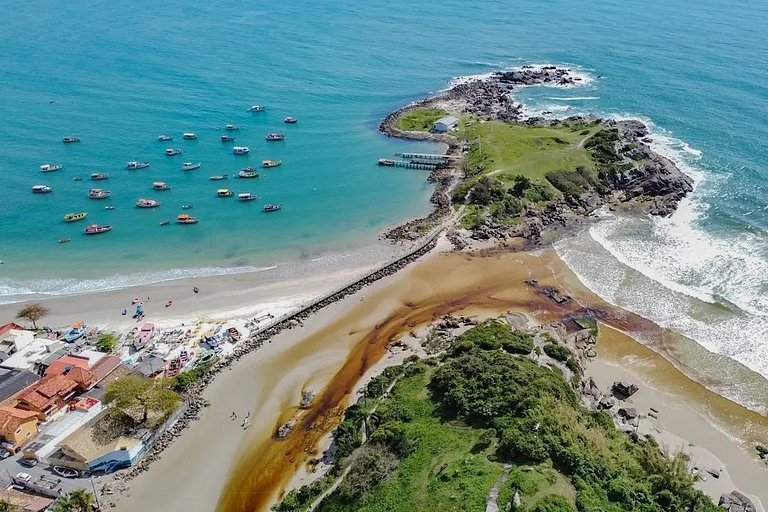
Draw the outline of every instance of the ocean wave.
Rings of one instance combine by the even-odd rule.
[[[49,279],[0,279],[0,304],[9,304],[27,300],[33,296],[59,296],[80,294],[98,291],[116,290],[134,286],[140,286],[186,278],[206,277],[265,271],[275,269],[277,265],[261,267],[250,266],[236,267],[213,267],[176,269],[165,271],[116,275],[95,279],[53,278]]]
[[[555,101],[578,101],[597,100],[601,98],[598,96],[578,96],[574,97],[548,97],[547,99]]]

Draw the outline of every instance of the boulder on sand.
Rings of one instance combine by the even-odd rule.
[[[719,507],[730,512],[756,512],[756,508],[749,498],[737,490],[735,490],[730,493],[721,495],[718,504]]]

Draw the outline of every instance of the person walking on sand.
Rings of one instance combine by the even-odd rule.
[[[193,287],[193,291],[196,295],[199,291],[199,288],[196,286]]]
[[[236,419],[237,417],[237,415],[235,411],[233,411],[230,416],[231,419]]]
[[[247,421],[250,417],[251,414],[249,410],[245,418],[246,420]]]

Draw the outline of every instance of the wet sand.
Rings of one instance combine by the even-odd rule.
[[[607,324],[645,340],[665,340],[666,333],[650,322],[605,303],[583,288],[551,250],[538,253],[432,254],[408,268],[338,302],[305,321],[303,327],[281,333],[272,343],[242,359],[232,370],[219,375],[205,393],[212,406],[162,455],[162,459],[132,482],[130,496],[118,502],[118,510],[159,510],[242,512],[267,510],[306,461],[313,457],[318,443],[339,422],[341,413],[354,394],[359,379],[387,353],[387,344],[449,313],[488,316],[508,311],[523,311],[543,323],[588,308]],[[723,410],[722,439],[707,439],[703,442],[725,443],[725,452],[742,449],[733,439],[745,433],[740,426],[751,425],[749,431],[768,431],[768,419],[725,400],[711,406]],[[318,391],[316,399],[285,441],[272,438],[276,427],[296,413],[301,391],[306,386]],[[522,282],[531,279],[565,289],[575,300],[559,306]],[[759,467],[756,475],[731,472],[734,483],[751,493],[766,471]],[[671,387],[664,392],[694,394],[706,391],[668,364],[667,369],[690,383],[690,388]],[[240,428],[241,417],[250,409],[252,424],[246,429]],[[238,413],[238,420],[227,419],[233,410]],[[749,453],[741,451],[742,460],[750,460]]]

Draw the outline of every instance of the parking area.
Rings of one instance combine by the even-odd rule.
[[[14,478],[20,473],[25,473],[31,476],[31,481],[37,481],[42,475],[48,481],[53,480],[57,482],[61,489],[62,494],[77,489],[84,489],[93,492],[91,480],[89,477],[82,477],[66,478],[61,476],[54,472],[52,467],[42,462],[37,464],[33,467],[27,467],[20,464],[21,455],[17,454],[0,461],[0,481],[4,486],[11,485],[13,476]],[[93,477],[93,484],[98,488],[98,477]]]

